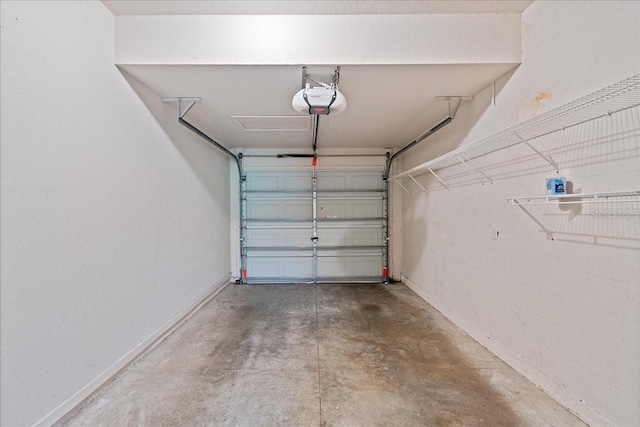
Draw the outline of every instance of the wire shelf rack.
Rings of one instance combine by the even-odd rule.
[[[640,202],[640,190],[622,191],[608,192],[586,193],[554,195],[538,196],[514,197],[506,199],[508,204],[513,205],[535,205],[556,204],[560,205],[567,204],[602,203],[610,203],[612,198],[619,202]]]
[[[403,178],[411,178],[423,191],[427,190],[416,181],[414,177],[429,173],[433,174],[448,190],[449,185],[435,172],[454,165],[462,164],[472,172],[481,183],[490,182],[491,178],[484,173],[481,168],[477,167],[474,160],[485,155],[519,144],[524,143],[551,165],[557,170],[559,166],[551,159],[540,152],[528,142],[537,138],[632,108],[640,106],[640,73],[626,79],[559,107],[503,130],[494,134],[458,148],[438,157],[392,176],[387,178],[400,184],[405,191],[409,191],[399,181]]]

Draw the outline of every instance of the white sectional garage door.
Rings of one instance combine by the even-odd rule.
[[[245,189],[243,193],[243,225],[245,229],[245,240],[243,245],[243,283],[276,283],[289,282],[304,283],[327,282],[380,282],[386,280],[386,215],[385,184],[382,178],[382,171],[317,171],[314,188],[313,170],[280,172],[266,171],[247,171]]]

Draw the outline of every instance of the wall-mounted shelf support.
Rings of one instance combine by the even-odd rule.
[[[601,118],[611,117],[615,113],[640,106],[640,73],[559,107],[476,141],[462,146],[438,157],[386,178],[395,181],[410,175],[416,177],[426,173],[432,173],[440,182],[444,184],[434,172],[448,168],[461,163],[460,159],[465,159],[465,167],[472,161],[521,143],[525,144],[557,171],[560,167],[551,157],[542,153],[532,145],[531,141],[541,137]],[[471,172],[480,173],[491,181],[480,169],[472,163],[475,169],[467,167]],[[451,101],[454,97],[439,97]],[[455,115],[455,109],[449,111]]]
[[[439,100],[444,100],[448,101],[448,111],[450,119],[454,119],[460,106],[463,101],[470,101],[474,98],[471,96],[461,96],[458,95],[454,96],[440,96],[434,97]]]
[[[432,169],[427,167],[428,171],[435,176],[438,181],[448,190],[450,190],[450,187],[435,173]]]
[[[492,183],[492,181],[490,177],[489,177],[479,168],[463,153],[461,153],[461,156],[465,158],[467,162],[473,166],[475,168],[471,168],[460,156],[456,156],[460,162],[461,163],[474,174],[474,175],[479,181],[482,185],[484,185],[484,181],[478,174],[478,173],[485,177],[488,181]]]
[[[532,214],[515,199],[514,199],[512,204],[519,207],[522,211],[534,221],[546,234],[548,239],[554,240],[554,238],[553,234],[550,230],[546,228],[544,224],[541,222]]]
[[[455,102],[455,107],[454,107],[452,102],[453,98],[449,98],[448,100],[449,102],[448,106],[449,116],[452,118],[454,118],[463,99],[462,97],[459,97],[455,100],[458,102]]]
[[[405,176],[409,177],[420,189],[426,193],[428,193],[428,190],[421,184],[417,181],[413,175],[409,174],[405,174]],[[432,170],[430,168],[429,170],[442,185],[448,190],[450,190],[449,186]],[[411,196],[411,192],[403,185],[402,184],[399,179],[395,178],[392,180],[395,182],[404,190]]]
[[[421,189],[426,193],[428,193],[427,189],[418,182],[412,175],[408,175],[416,184]]]
[[[496,81],[492,82],[492,104],[495,108],[496,105]]]
[[[402,189],[410,195],[411,195],[411,192],[398,180],[394,180],[395,183],[399,185]]]
[[[513,131],[514,135],[523,143],[526,145],[548,163],[557,171],[559,170],[559,166],[553,160],[550,156],[546,156],[538,150],[526,140],[520,136],[517,132]]]
[[[177,115],[178,119],[182,119],[188,112],[197,102],[201,101],[202,98],[198,97],[166,97],[161,100],[166,103],[173,102],[177,102]],[[183,110],[182,102],[186,102],[187,104]]]
[[[552,231],[547,228],[530,212],[523,205],[547,205],[551,204],[560,205],[565,205],[589,203],[621,203],[640,202],[640,190],[633,190],[631,191],[601,192],[576,194],[552,195],[507,198],[507,203],[513,206],[517,206],[524,212],[546,233],[548,238],[554,239]],[[610,200],[615,197],[617,200]]]
[[[640,202],[640,190],[635,190],[631,191],[604,192],[590,193],[568,194],[536,196],[507,198],[507,203],[511,205],[537,205],[556,204],[560,205],[569,204],[598,203],[603,203],[622,202],[626,203],[633,202]],[[614,198],[636,197],[635,199],[613,200],[609,199]]]

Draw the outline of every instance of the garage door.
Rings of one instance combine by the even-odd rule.
[[[242,224],[245,236],[242,243],[243,283],[306,283],[329,282],[381,282],[386,280],[387,231],[386,183],[382,178],[382,171],[321,171],[306,170],[281,172],[265,171],[246,171],[246,183],[242,192]]]

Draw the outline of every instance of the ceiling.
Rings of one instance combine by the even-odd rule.
[[[289,65],[155,65],[120,65],[121,68],[155,92],[161,97],[189,96],[203,98],[189,112],[185,118],[227,147],[260,148],[287,148],[306,149],[311,147],[310,117],[297,113],[291,106],[292,96],[301,88],[302,66]],[[436,97],[453,95],[468,96],[474,95],[513,68],[516,64],[495,64],[414,65],[346,65],[341,67],[339,88],[348,101],[346,111],[338,115],[320,116],[318,148],[354,147],[371,148],[402,147],[448,116],[448,103]],[[333,71],[330,66],[307,67],[310,75],[329,78]],[[246,130],[248,128],[276,128],[276,130]],[[277,130],[278,128],[297,129],[293,130]],[[262,116],[239,118],[235,116]]]
[[[533,0],[463,1],[343,1],[327,0],[305,1],[248,1],[232,0],[198,1],[183,0],[177,1],[133,0],[128,1],[116,0],[111,1],[103,0],[104,4],[116,15],[340,15],[371,14],[442,14],[465,13],[521,13],[531,4]]]
[[[353,15],[355,26],[366,31],[350,33],[351,25],[342,40],[324,36],[314,44],[316,51],[330,56],[351,58],[341,68],[339,87],[348,103],[345,113],[319,117],[318,148],[393,148],[402,147],[448,116],[449,102],[438,98],[445,96],[473,96],[518,65],[507,54],[504,60],[495,60],[499,43],[490,43],[478,50],[486,56],[470,54],[468,60],[442,61],[442,45],[464,51],[485,33],[489,40],[498,33],[492,25],[513,22],[512,16],[528,8],[531,1],[241,1],[234,0],[212,1],[104,1],[102,1],[115,15],[183,15],[180,19],[169,16],[119,16],[121,36],[116,41],[127,46],[132,35],[123,30],[139,27],[143,30],[132,41],[141,41],[155,53],[149,58],[140,52],[119,62],[121,69],[158,94],[157,103],[163,97],[202,97],[185,118],[228,148],[310,149],[312,142],[312,121],[310,116],[298,113],[291,106],[292,97],[301,87],[302,65],[234,65],[234,55],[215,66],[213,62],[198,65],[192,62],[210,50],[208,44],[211,40],[241,54],[267,42],[274,46],[274,58],[250,64],[276,64],[282,54],[278,49],[290,53],[294,59],[281,64],[298,64],[295,58],[308,54],[303,37],[283,41],[255,38],[281,34],[269,27],[261,31],[242,31],[233,15]],[[366,57],[373,51],[394,58],[392,49],[400,51],[414,45],[421,47],[416,54],[422,62],[415,64],[378,65]],[[428,22],[430,32],[419,26],[412,28],[396,45],[386,46],[380,39],[391,39],[415,19],[402,16],[389,20],[384,15],[452,14]],[[186,38],[175,40],[155,36],[166,26],[172,27],[189,24]],[[209,32],[209,26],[201,22],[207,16],[193,17],[184,15],[227,15],[227,20],[216,20],[223,33]],[[328,82],[333,72],[332,66],[307,65],[309,73]],[[464,31],[450,38],[450,25],[457,25]],[[373,31],[371,41],[360,43],[360,37]],[[495,21],[494,14],[509,14],[505,21]],[[173,46],[179,46],[179,61],[175,62]],[[336,50],[336,43],[357,49]],[[424,45],[414,42],[418,36]]]

